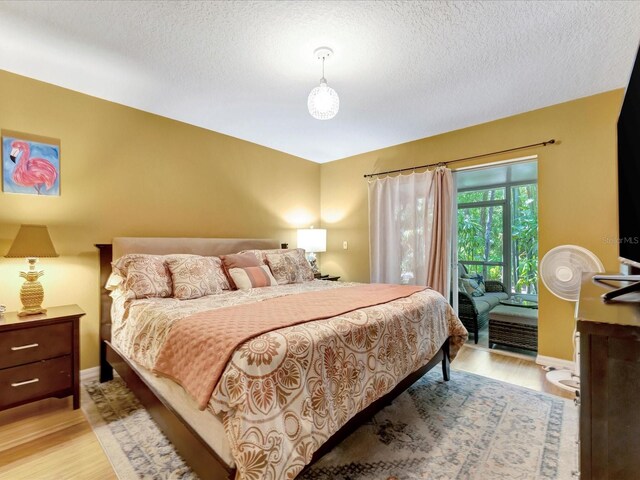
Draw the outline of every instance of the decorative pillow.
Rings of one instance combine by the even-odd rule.
[[[271,273],[268,266],[264,265],[259,266],[257,266],[242,268],[230,268],[229,273],[234,283],[238,289],[242,290],[279,285]]]
[[[220,257],[225,272],[232,290],[237,288],[232,277],[229,272],[232,268],[243,268],[259,266],[264,263],[253,253],[248,251],[242,253],[226,255]]]
[[[294,250],[287,248],[275,248],[268,250],[244,250],[239,253],[253,253],[263,264],[267,264],[267,256],[266,258],[267,253],[284,253],[291,252]]]
[[[476,297],[483,296],[486,292],[483,278],[480,274],[474,273],[469,274],[463,274],[461,278],[460,277],[459,288],[463,289],[467,293],[472,296]]]
[[[113,269],[105,285],[105,289],[109,291],[113,291],[117,289],[124,283],[125,279]]]
[[[314,276],[312,269],[305,257],[305,253],[303,249],[288,250],[286,253],[267,253],[265,256],[268,264],[276,280],[279,285],[285,284],[300,283],[313,280]]]
[[[486,292],[486,288],[483,276],[478,273],[475,272],[471,273],[463,274],[463,278],[468,278],[473,280],[477,283],[479,291],[484,295]]]
[[[124,288],[128,296],[139,299],[143,298],[162,297],[170,297],[172,292],[172,285],[170,272],[164,262],[164,257],[155,255],[137,254],[129,254],[124,256],[112,263],[114,271],[124,279]]]
[[[215,257],[206,257],[195,255],[182,254],[180,255],[169,255],[164,258],[171,274],[173,285],[173,297],[181,300],[185,300],[199,298],[203,296],[219,293],[222,289],[217,280],[216,275],[216,268],[219,268],[219,264],[215,261]]]
[[[215,267],[214,272],[217,284],[219,285],[222,290],[230,290],[231,288],[229,281],[223,267],[222,260],[218,257],[206,257],[213,260]]]

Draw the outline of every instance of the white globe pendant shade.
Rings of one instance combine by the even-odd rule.
[[[310,93],[308,97],[308,109],[310,114],[315,118],[321,120],[327,120],[335,117],[339,109],[339,97],[335,90],[328,86],[326,81],[323,77],[319,86],[314,88]]]

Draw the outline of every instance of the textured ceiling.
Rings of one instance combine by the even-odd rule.
[[[0,68],[278,149],[316,162],[324,162],[472,125],[612,89],[626,85],[640,37],[640,2],[411,2],[389,1],[365,2],[111,2],[0,2]],[[331,121],[314,120],[307,112],[306,101],[309,91],[319,83],[320,63],[311,56],[314,49],[327,44],[336,52],[326,65],[327,82],[340,94],[340,113]]]

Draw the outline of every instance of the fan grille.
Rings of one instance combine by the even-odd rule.
[[[573,245],[563,245],[551,249],[543,258],[540,264],[540,275],[544,284],[548,290],[559,298],[570,301],[577,301],[579,296],[580,286],[583,272],[600,272],[605,269],[597,256],[585,248]]]

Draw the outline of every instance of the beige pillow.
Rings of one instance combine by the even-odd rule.
[[[129,254],[120,258],[112,263],[113,270],[124,279],[123,287],[128,297],[137,299],[159,297],[170,297],[172,293],[172,285],[171,276],[162,256],[141,254]]]
[[[264,265],[259,266],[255,266],[243,268],[230,268],[229,273],[234,283],[238,289],[243,290],[254,288],[258,288],[279,285],[271,273],[268,266]]]
[[[285,284],[300,283],[313,280],[314,276],[312,269],[305,257],[305,253],[303,249],[294,249],[286,251],[286,253],[269,253],[265,254],[266,260],[276,280],[279,285]]]
[[[185,300],[199,298],[203,296],[219,293],[222,289],[218,282],[216,275],[216,269],[220,269],[219,260],[215,257],[206,257],[195,255],[181,254],[183,255],[169,255],[164,258],[171,274],[173,285],[173,297],[178,299]]]
[[[223,267],[222,260],[218,257],[206,257],[211,258],[215,266],[214,268],[214,272],[217,284],[219,285],[222,290],[230,290],[231,288],[229,281]]]
[[[241,254],[248,253],[252,253],[257,257],[261,264],[266,264],[266,255],[268,254],[281,253],[285,253],[293,251],[292,249],[267,249],[265,250],[253,249],[251,250],[245,250],[240,252]]]

